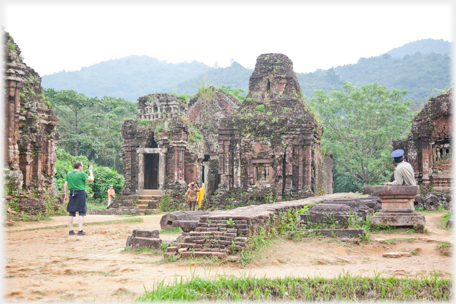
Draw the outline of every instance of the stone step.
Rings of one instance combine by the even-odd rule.
[[[137,194],[140,195],[154,195],[161,196],[165,194],[166,193],[162,190],[150,189],[146,189],[148,190],[143,190]]]
[[[160,195],[138,195],[137,197],[138,199],[147,200],[145,199],[154,200],[159,200],[164,196]]]
[[[138,199],[140,200],[136,200],[140,203],[147,203],[151,201],[159,202],[158,201],[160,200],[148,199]]]

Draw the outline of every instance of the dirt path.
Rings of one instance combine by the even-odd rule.
[[[279,240],[273,245],[257,255],[254,260],[244,268],[232,263],[222,265],[184,261],[161,263],[161,256],[123,252],[127,236],[136,228],[159,229],[159,221],[162,215],[141,216],[143,223],[131,223],[88,225],[84,227],[87,235],[83,237],[69,236],[67,228],[47,229],[5,233],[7,267],[5,275],[5,295],[9,301],[37,300],[42,301],[96,301],[100,302],[123,301],[131,301],[144,292],[144,288],[151,289],[153,284],[163,280],[169,282],[182,278],[189,278],[192,274],[204,277],[216,277],[220,274],[237,275],[254,275],[258,277],[309,276],[319,276],[331,278],[347,272],[353,275],[373,276],[376,272],[386,276],[394,275],[415,277],[436,272],[445,277],[451,276],[451,257],[441,255],[437,249],[438,241],[452,241],[452,235],[450,231],[440,228],[439,219],[444,213],[426,213],[426,222],[427,234],[403,233],[388,234],[382,233],[373,234],[374,241],[369,244],[356,245],[337,241],[333,239],[317,239],[299,242]],[[65,225],[68,217],[57,217],[50,221],[35,223],[23,223],[15,227],[8,227],[7,231]],[[395,251],[409,252],[420,247],[418,256],[387,259],[382,257],[382,252]],[[132,217],[118,216],[89,216],[87,222],[128,219]],[[408,237],[409,241],[398,241],[394,244],[383,244],[378,241]],[[161,234],[162,239],[174,239],[179,235]]]

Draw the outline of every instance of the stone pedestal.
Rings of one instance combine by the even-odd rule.
[[[374,225],[385,225],[402,227],[413,226],[414,229],[418,231],[423,231],[425,223],[425,216],[414,211],[414,199],[419,191],[419,186],[376,186],[372,188],[373,194],[379,197],[382,202],[382,210],[374,215],[371,219],[371,223]]]

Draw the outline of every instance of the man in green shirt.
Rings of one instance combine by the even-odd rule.
[[[79,228],[78,235],[85,235],[85,232],[82,231],[82,226],[85,215],[86,217],[87,207],[86,200],[87,196],[86,189],[86,180],[90,181],[94,181],[93,171],[93,166],[89,164],[89,170],[90,176],[83,172],[83,166],[82,162],[76,162],[74,165],[74,171],[69,172],[66,176],[64,187],[64,192],[65,196],[64,201],[66,202],[69,200],[67,208],[67,212],[69,212],[69,235],[75,235],[73,228],[73,219],[76,215],[77,211],[79,216],[78,218]],[[70,199],[68,199],[68,190],[70,190]]]

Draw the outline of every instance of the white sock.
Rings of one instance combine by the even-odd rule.
[[[79,216],[78,219],[79,227],[79,231],[82,231],[82,225],[84,220],[84,216]]]
[[[73,219],[74,217],[73,216],[69,216],[69,231],[72,231],[73,229]]]

